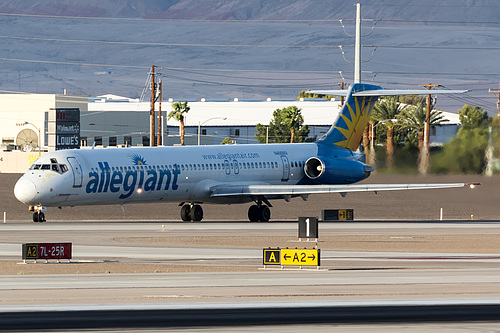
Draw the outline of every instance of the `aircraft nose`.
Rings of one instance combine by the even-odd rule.
[[[14,193],[16,198],[20,201],[24,203],[30,203],[36,195],[36,188],[35,184],[31,181],[26,179],[21,178],[16,184],[14,188]]]

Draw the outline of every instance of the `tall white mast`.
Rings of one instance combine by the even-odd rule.
[[[361,14],[360,3],[356,3],[356,22],[355,45],[355,58],[354,79],[354,83],[361,83]]]

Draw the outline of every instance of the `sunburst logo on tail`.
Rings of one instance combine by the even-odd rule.
[[[337,136],[337,141],[332,143],[336,145],[353,150],[353,151],[357,149],[360,143],[364,128],[368,122],[370,113],[376,99],[372,97],[355,97],[347,102],[340,115],[343,122],[339,122],[337,126],[333,127],[343,135]]]

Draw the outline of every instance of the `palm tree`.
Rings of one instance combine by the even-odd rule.
[[[419,172],[424,175],[428,173],[429,167],[429,148],[425,143],[425,132],[427,113],[426,102],[420,102],[415,106],[408,108],[398,115],[398,120],[399,118],[401,128],[417,132],[419,155],[418,161],[419,167]],[[429,129],[443,122],[447,121],[439,110],[433,110],[430,112]],[[428,143],[429,138],[427,138]]]
[[[394,138],[394,131],[397,124],[397,115],[402,112],[405,107],[399,101],[398,96],[392,96],[380,101],[376,103],[371,114],[371,119],[378,122],[382,123],[387,127],[387,131],[386,154],[387,158],[386,163],[388,168],[392,168],[393,164],[394,148],[393,142]]]
[[[426,121],[427,113],[426,102],[420,102],[415,106],[407,108],[397,116],[401,128],[416,131],[418,136],[418,146],[420,151],[422,151],[424,144],[424,136]],[[431,129],[437,125],[447,121],[440,110],[432,110],[430,113],[430,118],[429,123]]]
[[[283,111],[283,121],[286,126],[289,127],[291,133],[290,142],[291,143],[295,142],[294,141],[295,135],[295,131],[299,129],[301,125],[304,121],[303,117],[301,114],[301,109],[295,106],[289,106],[291,107],[284,108]]]
[[[180,122],[180,130],[181,146],[184,146],[184,138],[185,134],[184,127],[184,114],[189,112],[190,108],[187,101],[183,102],[177,101],[172,104],[173,109],[168,115],[168,119],[174,118],[175,119]]]

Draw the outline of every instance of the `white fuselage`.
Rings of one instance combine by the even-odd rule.
[[[298,184],[304,177],[304,163],[309,158],[318,154],[318,146],[313,143],[298,144],[242,145],[133,148],[117,148],[78,150],[63,150],[44,155],[36,161],[30,169],[16,184],[15,195],[21,201],[30,205],[57,206],[71,206],[105,204],[123,204],[133,202],[148,202],[161,201],[230,203],[252,201],[246,197],[222,198],[210,198],[210,188],[219,184],[250,185],[265,185]]]

